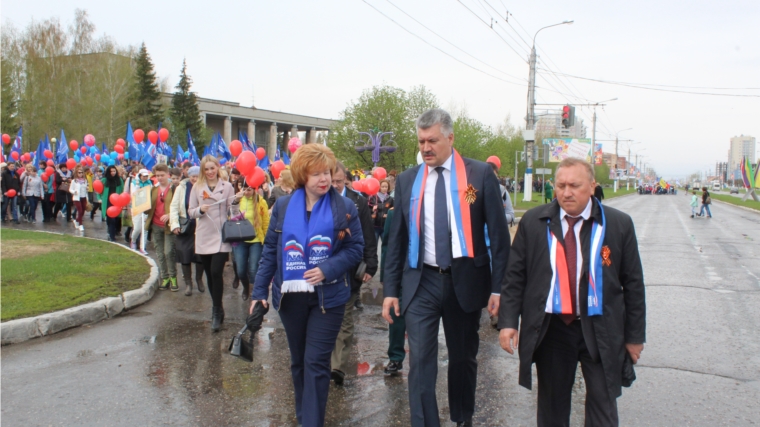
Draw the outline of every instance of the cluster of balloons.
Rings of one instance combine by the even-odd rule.
[[[380,185],[379,180],[374,177],[370,177],[353,182],[352,187],[353,189],[369,195],[376,195],[380,189]]]
[[[148,139],[151,143],[155,145],[159,140],[162,142],[166,142],[170,136],[169,132],[166,128],[162,128],[157,132],[152,130],[148,132]],[[145,133],[142,129],[138,129],[133,132],[133,137],[138,144],[143,142],[145,138]]]
[[[111,218],[116,218],[121,213],[122,209],[128,205],[131,201],[131,197],[130,194],[125,192],[121,194],[115,193],[111,194],[108,199],[112,205],[107,209],[106,214]],[[102,193],[102,182],[100,186]]]

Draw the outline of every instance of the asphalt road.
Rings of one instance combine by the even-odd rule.
[[[295,426],[287,344],[277,313],[270,313],[257,339],[254,364],[247,364],[225,354],[229,339],[243,323],[247,304],[240,301],[239,290],[231,290],[231,271],[228,266],[224,303],[227,317],[221,333],[210,332],[210,299],[207,293],[186,297],[181,293],[159,292],[152,301],[118,318],[2,348],[2,422],[9,426],[132,426],[136,425],[215,426]],[[621,426],[740,426],[760,424],[760,215],[724,204],[713,204],[713,219],[690,218],[689,197],[679,196],[627,196],[607,202],[634,217],[645,271],[648,309],[648,342],[636,371],[638,379],[618,400]],[[387,324],[380,318],[378,300],[369,288],[364,292],[365,310],[356,313],[357,337],[350,361],[353,365],[344,387],[330,386],[327,426],[408,426],[406,363],[402,378],[384,378],[382,368],[387,361]],[[535,392],[517,386],[517,358],[500,350],[497,335],[483,315],[475,425],[502,426],[535,426]],[[445,340],[440,330],[438,397],[442,420],[448,420]],[[574,391],[572,425],[582,425],[584,390],[580,380]],[[85,222],[87,236],[106,237],[101,223]],[[65,222],[44,229],[75,233]],[[19,226],[43,230],[42,224]]]

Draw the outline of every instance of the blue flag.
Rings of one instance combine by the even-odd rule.
[[[226,144],[221,135],[218,134],[217,139],[217,145],[216,150],[218,158],[223,158],[227,161],[231,160],[232,156],[230,151]]]
[[[188,151],[190,155],[188,159],[193,165],[200,166],[200,158],[199,158],[195,147],[192,138],[190,131],[188,129],[187,134],[187,141]]]
[[[244,151],[250,151],[255,153],[255,144],[251,143],[246,132],[242,132],[242,136],[241,143],[242,141]]]
[[[278,148],[275,153],[274,160],[275,162],[280,160],[280,149]]]
[[[140,159],[140,148],[134,138],[134,134],[133,130],[131,126],[131,122],[128,121],[125,140],[127,143],[129,158],[134,159]]]
[[[56,148],[55,162],[58,164],[65,163],[68,158],[68,153],[69,147],[63,130],[61,130],[61,134]]]
[[[287,154],[288,153],[283,152],[282,156],[282,160],[285,165],[290,165],[290,160]]]
[[[47,134],[45,134],[45,139],[40,141],[40,142],[36,151],[35,156],[35,160],[39,161],[42,160],[47,160],[47,159],[44,155],[44,151],[50,149],[50,147],[49,138]]]
[[[22,135],[23,127],[20,127],[18,132],[11,149],[11,153],[15,152],[18,153],[19,160],[23,153],[22,150]]]

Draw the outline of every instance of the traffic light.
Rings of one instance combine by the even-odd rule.
[[[570,105],[565,105],[562,109],[562,124],[564,128],[568,128],[574,125],[575,121],[575,107]]]

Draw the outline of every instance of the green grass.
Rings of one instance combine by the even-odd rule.
[[[142,256],[118,246],[101,241],[47,233],[2,229],[0,233],[1,267],[0,304],[2,321],[39,315],[72,307],[119,294],[126,291],[139,288],[149,276],[150,266]]]
[[[760,202],[754,201],[751,197],[746,201],[742,201],[741,199],[730,195],[722,194],[710,193],[711,198],[739,206],[743,206],[760,211]]]

